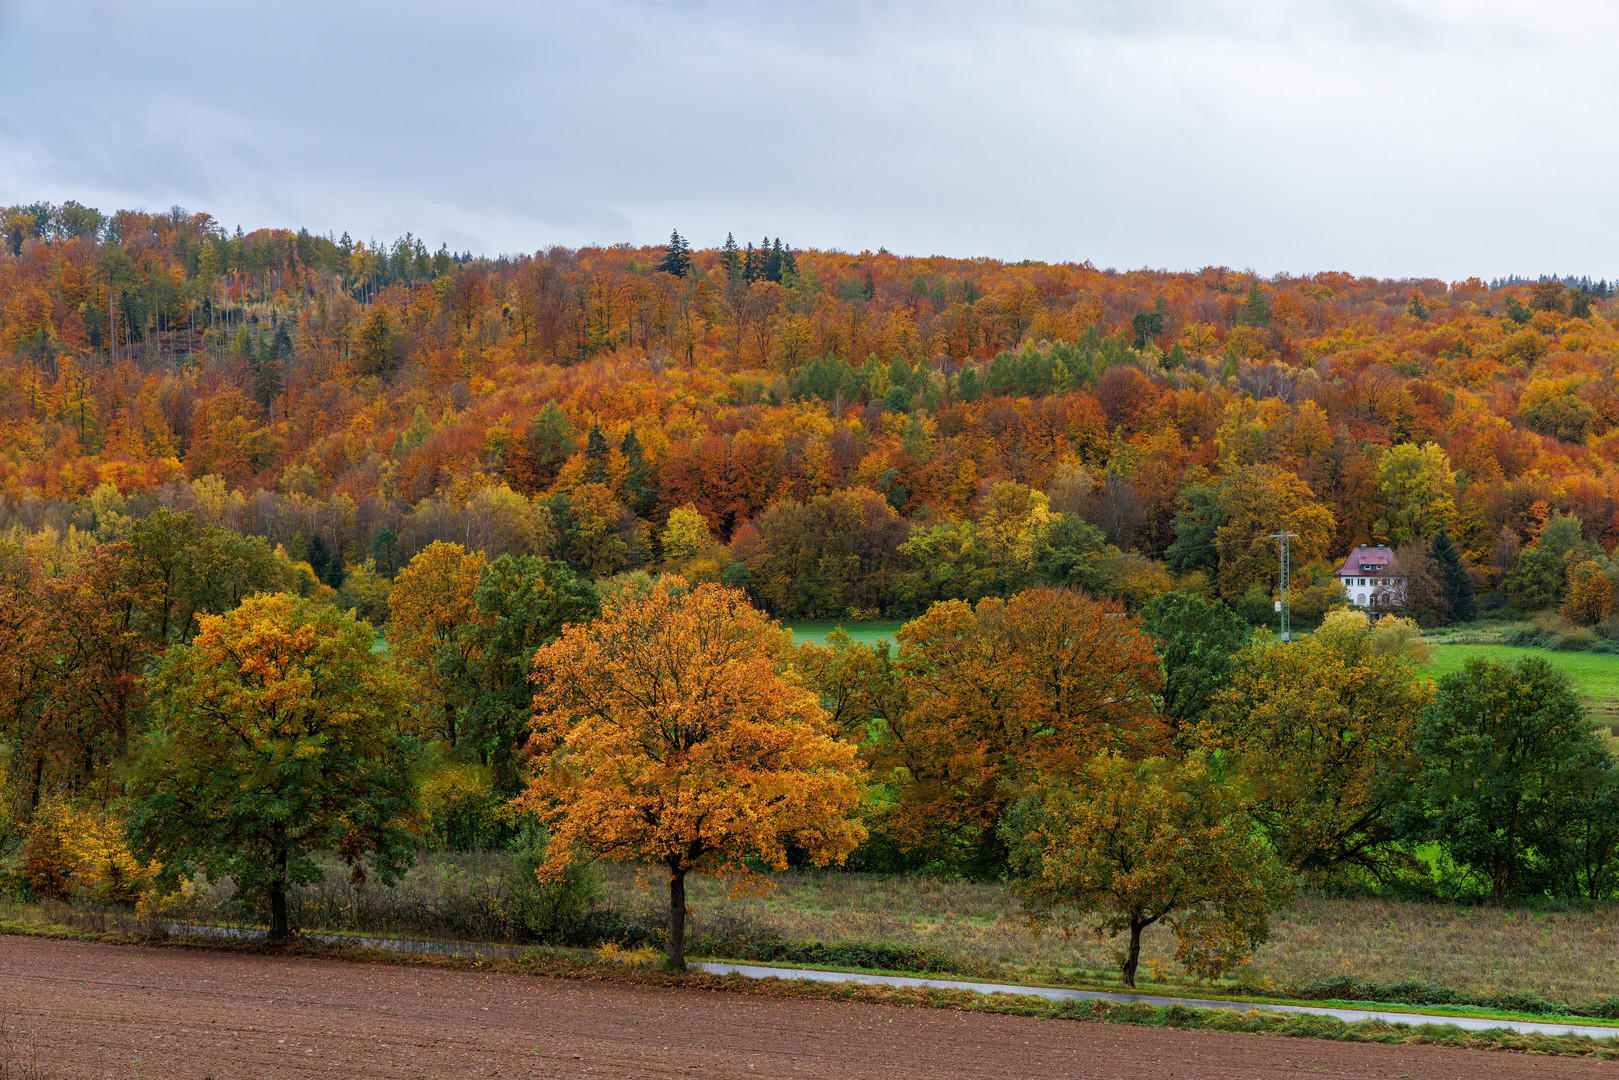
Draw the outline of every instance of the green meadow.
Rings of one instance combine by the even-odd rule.
[[[882,620],[855,622],[842,622],[835,620],[807,620],[784,623],[784,627],[793,633],[796,641],[824,644],[827,636],[840,627],[857,643],[868,645],[884,639],[893,644],[897,632],[905,623],[901,620]]]
[[[1460,670],[1468,658],[1479,656],[1502,663],[1514,663],[1524,656],[1539,656],[1568,674],[1595,722],[1619,728],[1619,655],[1556,651],[1501,645],[1475,644],[1446,644],[1431,642],[1432,659],[1426,667],[1435,678]]]

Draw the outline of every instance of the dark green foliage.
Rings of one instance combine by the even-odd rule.
[[[1063,514],[1047,536],[1046,545],[1036,554],[1035,571],[1039,583],[1079,589],[1092,594],[1102,592],[1108,583],[1108,576],[1104,563],[1097,557],[1105,550],[1106,542],[1101,531],[1075,514]]]
[[[1460,556],[1445,529],[1441,526],[1432,540],[1430,553],[1433,559],[1437,576],[1449,604],[1451,618],[1455,621],[1465,622],[1474,619],[1477,613],[1475,597],[1471,581],[1461,563]]]
[[[674,229],[665,255],[656,268],[660,272],[668,273],[678,278],[683,278],[689,270],[691,260],[689,243]]]
[[[609,455],[609,448],[599,425],[593,424],[587,440],[585,453],[587,461],[586,468],[586,482],[599,484],[605,483],[607,476],[607,466]]]
[[[864,381],[862,370],[849,365],[836,356],[829,355],[823,360],[812,360],[796,373],[789,383],[792,393],[799,398],[815,397],[828,402],[852,403],[861,399],[864,393]]]
[[[1164,329],[1164,315],[1156,311],[1143,311],[1135,314],[1132,318],[1132,328],[1134,332],[1133,347],[1138,350],[1144,348],[1148,341],[1162,334]]]
[[[331,552],[323,537],[317,533],[308,543],[306,559],[318,580],[334,589],[340,587],[346,578],[346,569],[340,556]]]
[[[622,486],[622,494],[626,504],[639,516],[645,517],[651,507],[655,493],[651,480],[651,474],[640,443],[633,429],[627,431],[621,443],[620,451],[628,466]]]
[[[1574,318],[1584,318],[1588,319],[1592,316],[1593,310],[1592,298],[1591,294],[1582,289],[1575,289],[1570,294],[1570,315]]]
[[[1506,303],[1506,315],[1513,322],[1520,325],[1527,323],[1532,317],[1533,312],[1516,297],[1508,296]]]
[[[728,232],[725,243],[722,248],[722,264],[725,269],[727,282],[734,285],[743,279],[744,268],[740,251],[734,239],[734,235]]]
[[[969,402],[976,401],[982,392],[982,384],[977,367],[968,366],[962,368],[957,377],[957,393],[961,400]]]
[[[374,533],[369,546],[369,556],[374,562],[378,573],[391,577],[397,569],[398,539],[396,531],[388,526],[382,526]]]
[[[511,471],[514,485],[528,492],[542,491],[554,482],[563,465],[575,450],[571,425],[553,400],[548,400],[537,417],[531,420],[523,442],[513,454]]]
[[[1479,658],[1469,659],[1462,670],[1440,678],[1435,702],[1420,719],[1413,747],[1418,764],[1410,801],[1399,813],[1405,832],[1414,838],[1435,841],[1482,884],[1496,902],[1560,887],[1556,874],[1574,822],[1589,807],[1584,800],[1600,790],[1612,764],[1591,726],[1567,676],[1538,657],[1524,657],[1514,668]]]
[[[1238,310],[1238,321],[1241,325],[1262,328],[1268,326],[1270,311],[1270,302],[1260,288],[1256,278],[1251,284],[1250,289],[1244,302]]]
[[[1167,550],[1167,564],[1172,573],[1180,575],[1201,569],[1213,578],[1218,569],[1218,555],[1214,538],[1222,522],[1218,487],[1213,485],[1189,485],[1180,491],[1179,508],[1174,523],[1176,537]]]
[[[1246,621],[1219,599],[1207,600],[1193,595],[1171,592],[1154,597],[1141,612],[1145,627],[1154,638],[1165,672],[1162,712],[1177,732],[1194,723],[1231,676],[1233,655],[1247,643],[1253,633]]]
[[[534,557],[502,555],[486,566],[473,599],[480,617],[457,630],[463,642],[443,652],[438,665],[451,703],[460,715],[461,745],[468,748],[494,770],[494,788],[505,795],[515,794],[521,786],[516,754],[533,706],[529,678],[536,649],[558,637],[567,623],[589,621],[599,613],[599,596],[589,581],[578,578],[566,563]]]

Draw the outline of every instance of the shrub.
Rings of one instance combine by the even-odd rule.
[[[431,846],[447,851],[466,851],[501,847],[513,836],[515,821],[508,802],[494,791],[487,768],[479,765],[440,761],[433,764],[417,783],[417,800],[423,816],[425,837]]]
[[[571,861],[560,879],[541,881],[536,873],[546,860],[550,839],[548,831],[536,819],[526,818],[512,848],[517,863],[512,892],[522,923],[540,941],[552,940],[564,935],[583,920],[584,916],[593,909],[601,896],[601,876],[594,863],[582,858]]]
[[[142,865],[130,851],[122,821],[111,814],[80,809],[56,800],[40,806],[27,830],[22,851],[22,876],[35,893],[49,898],[132,905],[151,889],[153,879],[161,868],[155,860]]]

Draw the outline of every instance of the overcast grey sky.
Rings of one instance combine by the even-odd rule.
[[[675,225],[699,247],[778,234],[799,247],[1081,261],[1122,268],[1226,265],[1269,273],[1341,269],[1384,276],[1619,273],[1619,219],[1611,209],[1619,161],[1613,114],[1619,81],[1619,4],[1478,0],[1097,0],[1089,3],[847,2],[764,3],[639,0],[576,2],[282,0],[273,5],[171,0],[0,0],[0,203],[73,198],[103,208],[206,209],[229,227],[302,226],[388,240],[410,229],[430,243],[492,254],[583,243],[662,242]]]

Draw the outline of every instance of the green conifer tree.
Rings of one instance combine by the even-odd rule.
[[[1267,327],[1270,311],[1270,303],[1260,289],[1258,279],[1252,282],[1248,295],[1238,312],[1238,322],[1244,326]]]
[[[657,271],[668,273],[678,278],[683,278],[689,270],[691,260],[689,243],[674,229],[665,255],[657,267]]]
[[[650,470],[635,432],[632,428],[626,434],[621,444],[621,452],[628,465],[623,486],[623,495],[628,506],[639,516],[644,516],[651,507],[654,494],[650,477]]]
[[[1457,621],[1469,621],[1476,617],[1476,604],[1472,584],[1461,562],[1459,554],[1445,529],[1441,527],[1434,536],[1431,543],[1431,555],[1435,562],[1441,584],[1450,603],[1452,618]]]
[[[587,440],[586,454],[587,462],[586,474],[589,483],[604,484],[608,475],[606,469],[609,451],[604,435],[598,425],[593,424]]]

